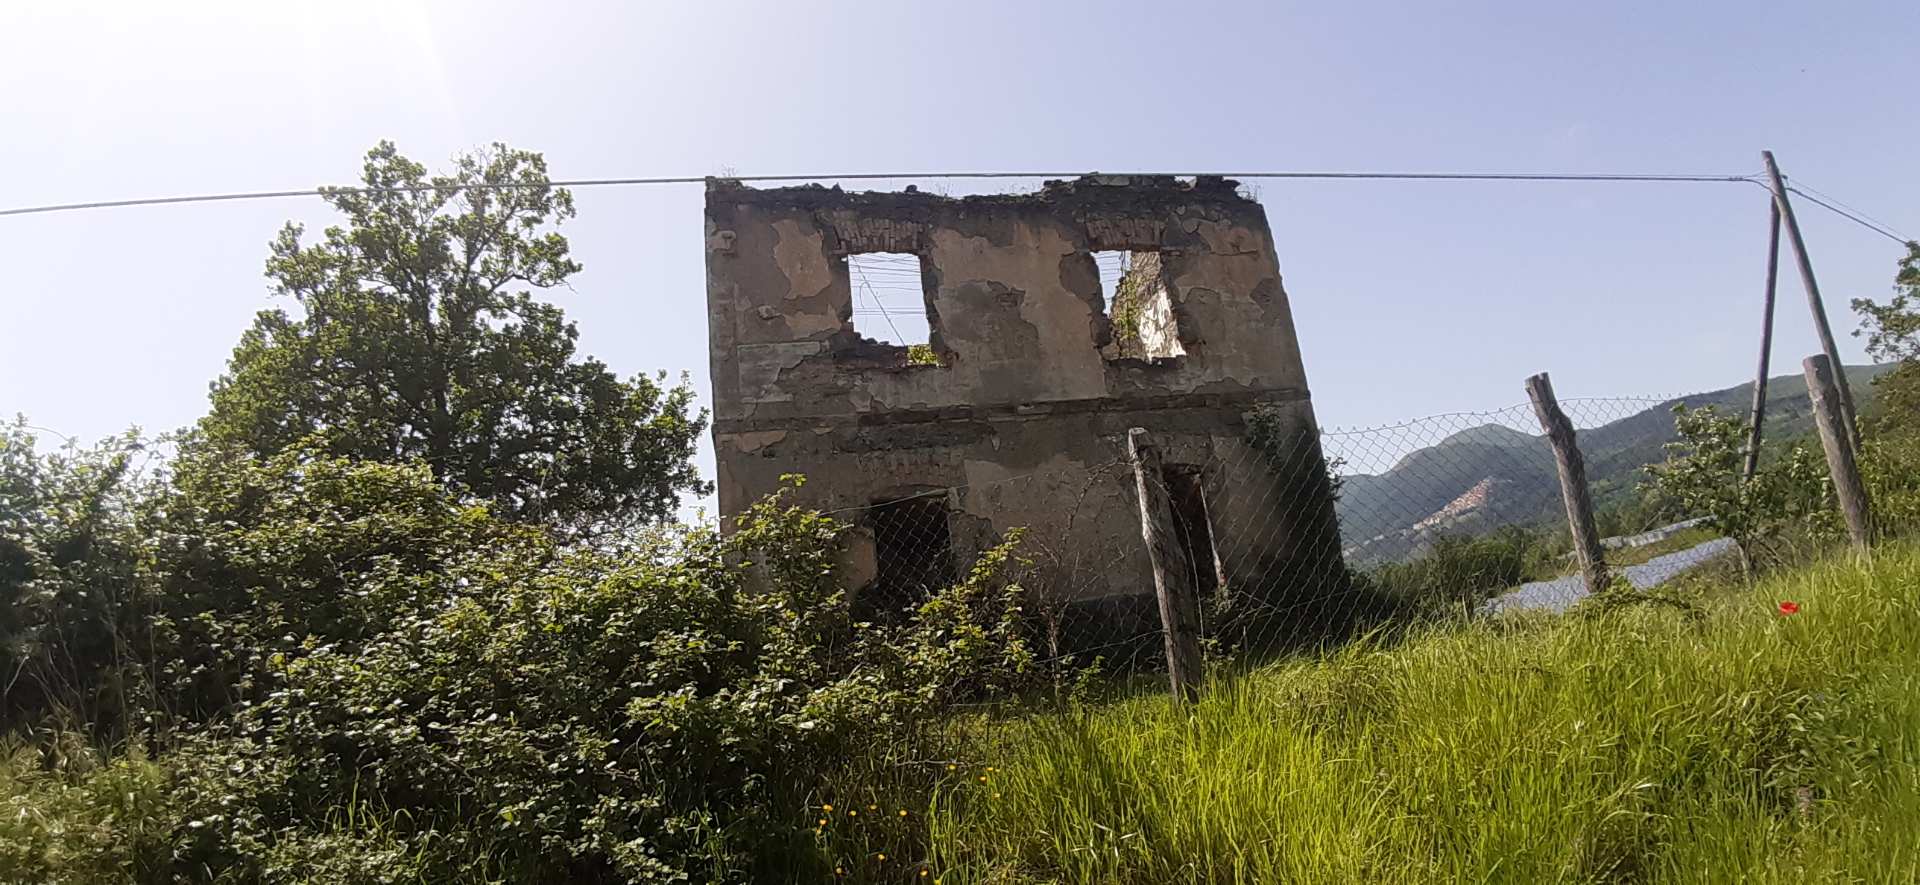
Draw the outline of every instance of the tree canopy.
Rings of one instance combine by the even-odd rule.
[[[384,141],[366,154],[361,187],[328,189],[323,197],[346,218],[309,244],[302,225],[289,222],[272,242],[266,272],[276,294],[293,298],[300,311],[262,310],[236,347],[226,373],[212,385],[212,411],[199,424],[201,444],[270,456],[313,438],[331,455],[382,461],[422,460],[442,482],[488,502],[505,517],[580,529],[669,518],[681,493],[708,490],[690,461],[706,420],[685,380],[668,388],[663,375],[622,380],[596,359],[576,355],[576,330],[558,307],[534,297],[533,290],[563,286],[580,269],[557,226],[575,214],[571,193],[550,184],[543,156],[500,144],[456,158],[449,174],[435,176]]]
[[[1867,336],[1867,352],[1874,357],[1891,361],[1920,359],[1920,242],[1908,242],[1906,255],[1899,260],[1894,285],[1894,296],[1884,305],[1869,299],[1857,298],[1852,301],[1852,308],[1862,316],[1862,328],[1854,334]]]
[[[1878,394],[1871,420],[1889,429],[1914,430],[1920,425],[1920,370],[1920,291],[1920,242],[1908,242],[1906,254],[1898,261],[1893,296],[1884,304],[1865,298],[1854,298],[1850,306],[1861,316],[1861,327],[1853,334],[1866,337],[1866,350],[1873,358],[1900,363],[1899,367],[1875,379]]]

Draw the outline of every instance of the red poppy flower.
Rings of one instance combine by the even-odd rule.
[[[1783,601],[1778,604],[1778,611],[1783,615],[1792,615],[1799,612],[1800,608],[1798,603],[1791,601]]]

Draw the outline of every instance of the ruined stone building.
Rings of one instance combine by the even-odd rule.
[[[849,580],[877,599],[952,579],[1004,530],[1026,526],[1042,586],[1056,602],[1123,604],[1151,598],[1153,587],[1124,446],[1128,427],[1145,427],[1159,441],[1185,544],[1204,590],[1275,600],[1339,573],[1339,540],[1303,366],[1270,232],[1261,206],[1219,178],[1088,176],[1028,194],[952,198],[924,193],[851,193],[817,186],[763,189],[712,179],[705,198],[708,301],[719,507],[728,516],[779,487],[783,474],[805,474],[799,501],[834,510],[857,526],[849,542]],[[876,328],[856,319],[848,257],[879,251],[918,265],[929,339],[915,349],[871,339]],[[1128,252],[1132,266],[1112,292],[1103,292],[1094,253]],[[1269,443],[1249,443],[1248,415],[1259,412]]]

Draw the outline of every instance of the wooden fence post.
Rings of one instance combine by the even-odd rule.
[[[1818,430],[1829,467],[1834,489],[1854,547],[1863,551],[1871,544],[1874,530],[1869,500],[1858,470],[1854,447],[1847,433],[1848,426],[1832,363],[1825,354],[1806,357],[1803,364]]]
[[[1606,588],[1608,581],[1607,569],[1595,521],[1581,453],[1577,446],[1573,425],[1560,408],[1552,390],[1548,373],[1541,373],[1526,379],[1525,385],[1539,421],[1554,451],[1573,544],[1589,594],[1598,594]]]
[[[1135,475],[1143,537],[1152,567],[1171,686],[1177,704],[1196,699],[1204,668],[1200,645],[1198,601],[1188,562],[1178,546],[1172,511],[1158,452],[1145,428],[1131,428],[1128,433],[1128,455]]]

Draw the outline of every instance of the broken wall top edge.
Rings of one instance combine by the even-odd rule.
[[[838,185],[829,186],[817,183],[761,189],[736,179],[711,177],[706,180],[706,199],[709,205],[725,204],[802,209],[896,209],[904,208],[1006,210],[1056,208],[1099,210],[1137,209],[1144,204],[1189,205],[1200,203],[1242,208],[1260,205],[1240,192],[1238,181],[1217,176],[1178,177],[1171,175],[1105,175],[1096,173],[1069,180],[1047,180],[1039,192],[983,194],[954,197],[917,190],[889,191],[849,191]]]

